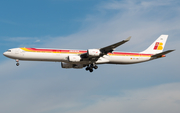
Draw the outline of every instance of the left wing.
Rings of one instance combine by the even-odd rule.
[[[87,51],[87,53],[84,53],[80,55],[82,59],[83,58],[93,58],[97,59],[101,56],[105,55],[115,50],[115,48],[116,48],[121,45],[127,42],[131,39],[131,36],[126,39],[117,43],[113,44],[109,46],[104,47],[99,49],[95,49],[101,54],[97,56],[89,56]]]

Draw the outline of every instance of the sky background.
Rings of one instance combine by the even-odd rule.
[[[113,113],[130,113],[134,112],[139,113],[180,113],[180,69],[179,71],[180,61],[179,59],[180,53],[180,0],[14,0],[1,0],[0,3],[0,89],[0,112],[3,113]],[[139,64],[127,65],[100,65],[99,68],[92,73],[87,72],[83,69],[62,69],[60,63],[48,62],[36,62],[20,61],[20,66],[17,67],[14,60],[6,58],[1,54],[10,48],[23,47],[55,48],[72,49],[85,49],[100,48],[109,45],[127,38],[132,35],[132,39],[127,43],[117,48],[116,51],[126,51],[139,52],[144,50],[162,34],[169,35],[165,50],[174,49],[177,50],[169,54],[164,58]]]

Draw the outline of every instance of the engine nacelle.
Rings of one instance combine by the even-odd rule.
[[[64,68],[73,68],[78,69],[83,68],[83,65],[81,64],[73,64],[69,63],[61,62],[61,67]]]
[[[73,68],[73,65],[69,63],[61,62],[61,67],[64,68]]]
[[[99,49],[88,49],[87,52],[89,56],[100,56],[101,52],[100,53]]]
[[[71,62],[80,62],[81,58],[80,56],[68,56],[68,60]]]
[[[83,64],[73,64],[73,68],[78,69],[80,69],[84,67]]]

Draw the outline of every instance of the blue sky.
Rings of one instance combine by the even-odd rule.
[[[0,1],[0,54],[0,90],[0,112],[5,113],[82,113],[90,113],[95,112],[112,113],[110,112],[119,113],[133,113],[131,112],[148,113],[176,113],[180,112],[180,80],[179,59],[180,51],[178,50],[180,41],[179,37],[180,35],[180,2],[176,0],[97,0],[21,0],[14,1],[11,0],[7,1]],[[162,34],[168,34],[169,36],[165,49],[176,49],[175,52],[168,54],[166,58],[156,60],[144,63],[132,65],[100,65],[98,69],[92,73],[86,72],[83,68],[82,70],[68,69],[62,69],[60,63],[48,62],[35,62],[21,61],[19,67],[15,67],[15,61],[4,57],[2,53],[10,48],[21,47],[28,47],[76,49],[100,48],[122,40],[132,35],[132,40],[116,49],[119,51],[125,51],[140,52],[147,48],[157,38]]]

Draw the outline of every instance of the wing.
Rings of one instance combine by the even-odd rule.
[[[162,56],[171,52],[176,51],[174,50],[169,50],[162,52],[151,56],[151,57],[158,58],[162,57]]]
[[[100,47],[100,51],[104,54],[106,54],[115,50],[115,48],[116,48],[121,45],[127,42],[131,39],[131,36],[126,39],[117,43],[113,44],[112,45],[101,48]]]
[[[117,43],[113,44],[109,46],[108,46],[98,49],[100,52],[100,56],[93,57],[88,55],[88,53],[84,53],[80,55],[82,59],[83,58],[93,58],[97,60],[99,57],[107,54],[115,50],[115,48],[116,48],[121,45],[127,42],[131,39],[131,36],[126,39]]]

